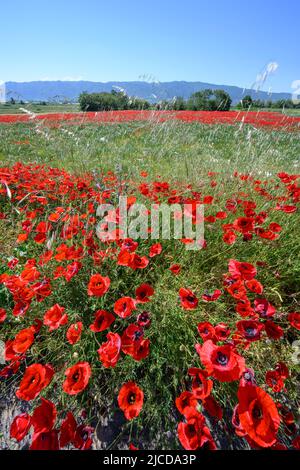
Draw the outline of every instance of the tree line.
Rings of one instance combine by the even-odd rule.
[[[119,91],[112,90],[111,92],[92,93],[88,93],[84,92],[80,94],[79,99],[79,103],[81,111],[102,111],[119,110],[123,110],[138,109],[136,110],[149,109],[151,104],[146,100],[134,97],[130,97],[123,92]]]
[[[180,110],[192,110],[223,111],[229,111],[232,101],[229,94],[221,89],[216,90],[207,89],[193,93],[187,101],[181,97],[177,97],[172,100],[164,100],[158,103],[152,105],[146,100],[127,96],[124,92],[120,92],[113,90],[111,92],[93,93],[82,93],[79,97],[80,110],[85,111],[99,111],[140,109],[148,109],[151,107],[155,109]]]
[[[203,89],[205,90],[194,92],[187,101],[182,97],[176,97],[171,100],[163,100],[157,103],[153,104],[144,99],[134,97],[130,97],[121,91],[112,90],[111,92],[90,93],[84,92],[79,95],[79,103],[81,111],[99,111],[122,110],[145,110],[149,109],[166,110],[186,110],[225,111],[229,111],[231,107],[232,101],[230,95],[222,89],[213,90],[211,89]],[[252,98],[251,95],[245,95],[235,107],[242,110],[261,109],[300,109],[300,104],[290,99],[283,99],[275,101],[267,100],[257,100]],[[11,97],[7,105],[25,104],[22,100],[18,101]],[[44,101],[40,101],[35,104],[43,105],[52,104]]]
[[[276,109],[300,109],[300,104],[290,99],[283,99],[275,101],[267,100],[258,100],[252,99],[251,95],[247,95],[237,104],[237,108],[246,110],[255,109],[261,109],[265,108]]]

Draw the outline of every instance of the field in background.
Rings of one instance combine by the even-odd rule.
[[[300,143],[298,133],[256,128],[239,123],[233,126],[219,125],[209,126],[196,122],[186,124],[176,120],[159,123],[149,121],[102,124],[90,124],[85,122],[81,125],[71,125],[67,122],[52,126],[39,121],[0,126],[0,162],[12,164],[17,161],[52,165],[72,171],[81,172],[95,170],[113,171],[120,166],[122,172],[138,179],[141,170],[149,172],[149,176],[155,178],[159,174],[161,178],[191,180],[195,181],[207,171],[217,171],[223,173],[232,173],[236,170],[252,174],[270,176],[279,171],[297,171],[299,164]]]
[[[287,115],[275,112],[251,111],[194,111],[184,110],[180,111],[162,110],[119,110],[115,111],[88,112],[74,113],[59,113],[37,114],[28,111],[26,114],[21,114],[0,115],[0,124],[11,124],[21,122],[29,122],[33,121],[42,123],[47,126],[56,127],[60,125],[84,125],[90,123],[111,123],[140,121],[144,121],[148,123],[158,123],[177,120],[190,123],[197,122],[210,125],[215,124],[228,124],[233,125],[239,122],[241,127],[246,124],[250,124],[257,128],[261,128],[280,129],[288,131],[298,131],[300,124],[300,117]]]
[[[55,104],[49,103],[45,104],[31,103],[18,104],[4,103],[6,104],[0,103],[0,115],[11,114],[23,114],[25,113],[24,109],[37,114],[44,113],[57,113],[64,112],[62,113],[75,112],[79,112],[80,110],[78,104]]]
[[[85,271],[68,283],[60,279],[52,282],[56,287],[50,302],[64,304],[74,322],[82,318],[87,336],[72,348],[65,340],[65,326],[50,334],[44,330],[40,342],[35,343],[28,354],[28,362],[46,360],[54,365],[59,379],[47,396],[62,410],[72,409],[76,417],[85,407],[88,422],[98,426],[100,415],[110,422],[108,447],[128,446],[130,442],[141,448],[148,445],[167,449],[180,447],[176,434],[177,424],[181,419],[173,401],[183,390],[190,389],[191,379],[187,373],[189,367],[202,367],[193,345],[202,341],[197,331],[197,323],[207,321],[215,325],[222,323],[228,324],[232,334],[240,317],[236,314],[234,301],[226,292],[223,282],[230,258],[250,263],[257,267],[257,278],[264,286],[264,295],[277,311],[274,321],[284,329],[284,339],[275,340],[265,336],[242,353],[248,366],[254,369],[258,385],[270,393],[275,401],[284,403],[297,416],[299,405],[297,377],[298,365],[292,362],[293,344],[298,332],[287,322],[287,313],[299,310],[300,260],[299,210],[289,213],[280,209],[280,203],[292,205],[292,189],[278,177],[278,173],[300,175],[300,133],[270,127],[266,129],[238,122],[228,126],[224,124],[206,125],[199,122],[182,122],[176,119],[158,123],[155,118],[134,122],[88,123],[51,122],[35,119],[31,122],[0,125],[0,174],[18,163],[34,165],[18,177],[17,166],[11,184],[13,197],[10,203],[3,186],[0,211],[9,215],[0,221],[0,274],[20,272],[28,258],[39,258],[45,247],[35,243],[30,235],[28,242],[16,243],[17,235],[25,229],[14,207],[21,207],[23,194],[47,195],[47,205],[38,206],[41,211],[41,220],[48,217],[57,206],[71,206],[72,210],[87,211],[87,195],[95,191],[104,191],[106,182],[115,198],[119,187],[124,187],[128,194],[141,198],[140,184],[156,187],[159,201],[175,196],[214,198],[205,207],[205,215],[209,218],[205,224],[206,249],[195,252],[186,251],[182,244],[162,241],[163,253],[151,259],[148,269],[131,271],[109,259],[95,266],[91,257],[85,257]],[[114,300],[123,295],[134,295],[135,289],[144,282],[151,284],[156,292],[152,301],[143,308],[151,313],[151,326],[145,333],[151,342],[151,354],[139,363],[124,354],[115,369],[103,369],[95,351],[106,339],[107,330],[91,340],[89,328],[96,306],[112,310]],[[223,420],[207,413],[209,426],[219,447],[230,448],[249,447],[245,439],[236,437],[231,422],[233,410],[237,402],[237,382],[221,383],[214,379],[213,396],[223,410]],[[222,226],[248,214],[251,219],[251,208],[256,214],[267,212],[267,225],[273,221],[283,229],[275,240],[262,239],[253,229],[251,240],[237,232],[236,242],[228,245],[222,238],[226,230]],[[65,394],[60,398],[64,369],[74,362],[74,350],[79,360],[89,360],[94,366],[93,385],[77,400]],[[116,398],[122,383],[134,379],[144,391],[145,399],[142,412],[134,423],[120,420]],[[6,339],[13,339],[21,327],[27,326],[37,316],[43,320],[45,306],[38,304],[21,321],[11,315],[12,301],[2,288],[0,298],[8,312],[9,321],[1,327]],[[114,297],[106,304],[87,297],[86,287],[90,274],[97,272],[110,277]],[[285,361],[291,373],[285,384],[287,392],[274,393],[266,383],[266,372],[274,369],[278,361]],[[180,287],[190,288],[199,298],[199,307],[191,311],[181,309],[178,293]],[[54,188],[56,170],[47,171],[48,166],[69,172],[59,194]],[[4,392],[19,385],[24,369],[23,365],[12,379],[2,384]],[[290,446],[298,431],[290,437],[282,420],[278,441]],[[206,292],[211,293],[220,288],[224,292],[217,302],[207,302],[200,299]],[[14,257],[21,259],[17,271],[7,270],[7,262]],[[116,331],[120,333],[132,320],[118,319]],[[148,256],[150,242],[140,242],[140,254]],[[175,277],[168,268],[175,263],[181,265],[181,272]],[[36,165],[45,166],[45,180],[38,178],[43,169],[33,170]],[[216,213],[225,211],[229,214],[225,220],[216,218]],[[53,276],[48,266],[38,268]],[[21,189],[19,199],[14,199],[19,185]],[[74,242],[83,245],[81,234]],[[54,240],[53,249],[63,240]],[[63,173],[56,177],[64,182]],[[36,207],[33,201],[27,211]],[[236,210],[227,209],[237,203]],[[6,435],[5,445],[11,445]],[[108,174],[112,182],[104,180]],[[297,184],[297,178],[289,184]]]
[[[29,111],[37,114],[56,113],[74,113],[80,111],[79,104],[76,103],[72,104],[64,104],[54,103],[40,104],[34,103],[14,104],[8,103],[4,104],[0,103],[0,115],[13,114],[25,114],[25,109]],[[300,116],[300,109],[284,109],[280,108],[276,109],[274,108],[270,109],[264,108],[260,110],[250,110],[256,112],[268,112],[275,113],[273,112],[281,113],[286,115],[295,116]],[[234,105],[231,110],[238,110]]]

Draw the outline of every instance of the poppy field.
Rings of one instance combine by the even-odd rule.
[[[0,116],[0,336],[3,352],[0,366],[1,414],[0,447],[6,449],[56,450],[63,449],[210,449],[300,449],[300,411],[299,388],[300,352],[300,235],[299,231],[300,169],[299,118],[267,113],[219,113],[183,112],[171,118],[162,113],[128,111],[112,113],[87,113],[94,116],[66,115],[47,118]],[[128,208],[140,201],[150,210],[151,205],[189,205],[192,222],[197,203],[204,207],[204,239],[198,250],[188,250],[191,239],[150,239],[136,239],[122,237],[120,211],[107,215],[107,223],[113,219],[116,227],[113,234],[104,223],[105,240],[98,236],[98,204],[117,205],[120,195],[127,196]]]
[[[251,124],[255,126],[275,129],[298,130],[300,125],[300,117],[283,114],[278,112],[252,111],[202,111],[170,111],[164,110],[160,111],[150,110],[123,110],[109,112],[105,111],[97,112],[73,113],[69,112],[65,113],[57,113],[37,114],[30,112],[26,114],[14,114],[0,115],[0,123],[6,123],[29,122],[33,119],[46,122],[50,125],[56,125],[61,122],[73,124],[95,122],[93,123],[114,122],[151,121],[158,122],[163,122],[171,120],[177,120],[187,122],[200,122],[206,124],[217,124],[221,123],[232,124],[239,123]]]

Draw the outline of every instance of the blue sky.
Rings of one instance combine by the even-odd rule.
[[[263,89],[275,91],[291,91],[291,82],[300,79],[299,34],[300,2],[296,0],[277,1],[241,0],[147,0],[109,0],[10,0],[0,4],[1,27],[0,32],[1,49],[0,64],[0,80],[28,81],[42,79],[81,79],[97,81],[119,80],[123,81],[140,79],[166,81],[178,80],[199,81],[248,87],[254,83],[258,74],[262,74],[269,62],[278,63],[278,69],[266,79]]]

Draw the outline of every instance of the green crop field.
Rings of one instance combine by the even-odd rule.
[[[0,114],[25,114],[25,110],[38,114],[51,113],[58,113],[77,112],[79,111],[79,107],[76,103],[74,104],[44,103],[46,104],[38,103],[25,103],[21,104],[19,103],[13,104],[9,103],[0,103]]]

